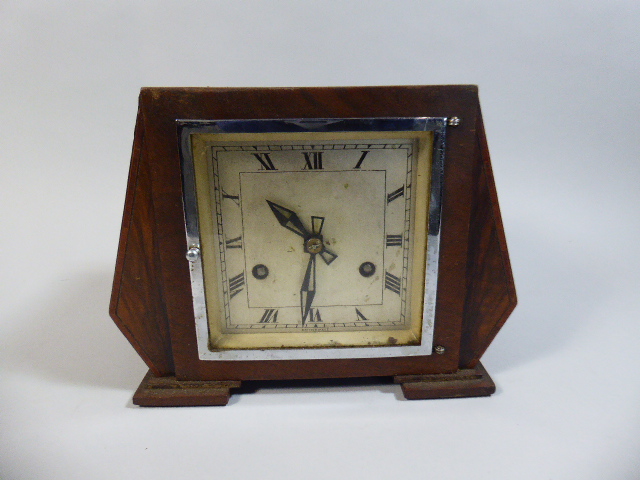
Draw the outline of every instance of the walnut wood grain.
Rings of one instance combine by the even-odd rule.
[[[227,404],[230,398],[232,388],[239,388],[242,384],[237,381],[178,381],[174,376],[157,377],[149,370],[134,395],[133,404],[145,407],[156,406],[170,407],[185,406],[223,406]]]
[[[152,199],[150,166],[146,156],[146,145],[141,111],[139,111],[129,176],[128,185],[110,307],[110,315],[116,324],[151,370],[157,375],[170,375],[174,370],[168,323],[163,298],[162,285],[159,281],[159,253],[157,249],[154,216],[154,205]]]
[[[479,362],[480,358],[514,309],[517,303],[516,293],[498,201],[496,188],[493,177],[486,138],[481,116],[478,116],[478,155],[475,170],[473,209],[470,228],[469,253],[467,263],[467,281],[460,361],[460,368],[472,368]]]
[[[410,400],[489,396],[495,393],[496,388],[493,381],[481,363],[477,363],[474,368],[465,368],[449,374],[419,375],[398,376],[394,377],[394,383],[400,384],[405,398]]]

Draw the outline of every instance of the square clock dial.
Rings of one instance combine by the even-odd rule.
[[[179,121],[185,216],[199,357],[203,360],[229,360],[357,358],[431,354],[438,259],[440,205],[445,118],[379,118],[371,119]]]

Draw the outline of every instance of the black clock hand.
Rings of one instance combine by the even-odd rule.
[[[266,200],[279,223],[282,226],[305,238],[310,235],[295,212],[272,202],[268,200]]]
[[[280,225],[292,231],[298,235],[306,239],[312,236],[304,226],[296,213],[271,201],[266,200]],[[312,224],[313,234],[321,238],[320,234],[324,223],[324,217],[312,216]],[[323,244],[322,249],[319,253],[324,262],[328,265],[336,259],[337,255],[328,249]]]
[[[330,251],[325,247],[325,249],[319,254],[326,264],[328,265],[332,262],[338,257],[337,255]]]
[[[321,238],[321,232],[324,224],[325,218],[317,216],[311,216],[312,234],[316,235]],[[337,255],[328,249],[327,249],[325,244],[323,243],[321,247],[322,249],[319,254],[326,264],[328,265],[336,259]]]
[[[300,291],[301,305],[302,325],[304,326],[311,310],[311,308],[316,291],[316,254],[310,254],[310,256],[306,271]]]

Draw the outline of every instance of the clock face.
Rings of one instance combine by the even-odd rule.
[[[413,142],[393,139],[365,139],[357,144],[349,141],[320,142],[316,141],[222,142],[209,144],[214,182],[216,270],[224,312],[224,330],[237,332],[353,331],[406,328],[409,307],[411,234],[414,214],[412,198],[412,172],[416,169]]]
[[[429,192],[433,132],[396,132],[222,133],[196,133],[190,137],[199,228],[197,246],[201,253],[201,263],[192,267],[192,277],[202,275],[203,300],[194,292],[194,303],[205,303],[200,314],[206,318],[207,350],[346,348],[422,345],[425,329],[423,324]]]

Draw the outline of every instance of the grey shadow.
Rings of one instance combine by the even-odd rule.
[[[243,381],[240,388],[232,390],[229,405],[241,402],[244,396],[255,394],[279,395],[284,394],[315,392],[348,391],[356,392],[375,391],[385,394],[393,394],[399,400],[405,400],[401,392],[400,385],[393,384],[393,377],[364,377],[360,378],[317,379],[265,381]]]
[[[132,390],[136,388],[147,369],[143,362],[109,317],[108,309],[113,273],[113,269],[102,271],[82,272],[73,277],[62,279],[49,287],[46,291],[35,292],[30,296],[33,300],[17,318],[8,319],[14,329],[0,339],[4,369],[40,377],[59,382],[94,385]]]
[[[4,369],[69,383],[94,385],[134,390],[146,372],[146,366],[109,317],[108,306],[113,275],[111,267],[98,271],[86,271],[50,285],[46,290],[33,293],[31,301],[18,316],[7,320],[14,327],[0,340]],[[566,253],[550,235],[545,236],[529,225],[516,225],[508,239],[520,304],[485,355],[491,374],[503,372],[560,349],[579,331],[586,321],[595,321],[590,314],[615,288],[606,275],[598,275],[593,272],[606,269],[606,265],[597,265],[597,258],[582,259],[578,252]],[[308,380],[302,381],[246,383],[232,398],[233,403],[252,391],[275,393],[281,391],[343,389],[377,389],[384,393],[391,393],[401,400],[400,387],[383,378],[375,379]]]
[[[607,271],[607,266],[599,263],[600,259],[589,252],[582,252],[578,243],[568,250],[566,244],[553,237],[553,226],[549,225],[542,231],[529,224],[525,225],[511,222],[515,229],[509,232],[508,243],[518,297],[518,305],[488,350],[483,358],[490,367],[490,374],[509,370],[562,349],[588,322],[597,321],[592,314],[605,297],[615,292],[615,286],[606,275],[597,275],[601,271]]]

